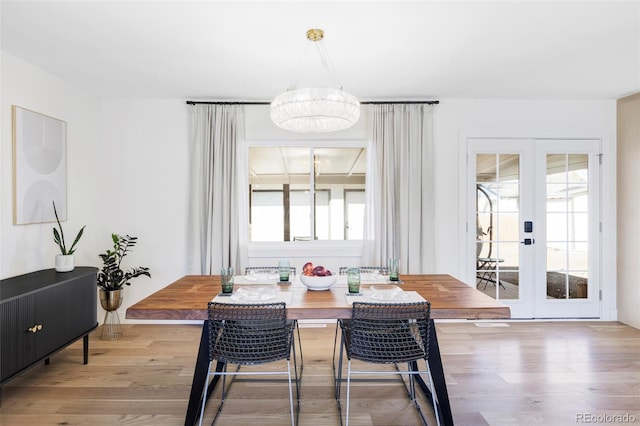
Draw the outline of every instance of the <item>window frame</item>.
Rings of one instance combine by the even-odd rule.
[[[352,255],[354,250],[361,251],[363,244],[363,240],[318,240],[312,239],[308,241],[247,241],[249,252],[249,257],[271,257],[282,250],[281,255],[285,255],[294,247],[297,253],[305,248],[310,248],[316,253],[327,249],[327,253],[336,254],[342,251],[346,254]],[[246,157],[245,172],[248,177],[249,169],[249,150],[254,147],[289,147],[320,148],[365,148],[368,166],[370,151],[369,141],[364,139],[324,140],[320,139],[298,140],[279,140],[246,140]],[[248,189],[245,193],[247,208],[250,206]],[[313,187],[313,177],[310,175],[310,187]],[[314,220],[315,212],[312,212],[310,220]],[[250,221],[250,211],[247,217]],[[365,195],[367,190],[365,183]],[[310,197],[314,195],[312,191]]]

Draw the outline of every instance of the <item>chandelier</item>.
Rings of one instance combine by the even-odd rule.
[[[319,29],[309,29],[306,34],[308,40],[315,44],[323,64],[336,88],[292,88],[274,98],[270,105],[270,113],[272,121],[279,127],[286,130],[304,133],[321,133],[341,130],[349,128],[358,120],[360,113],[360,105],[356,97],[349,93],[345,92],[335,82],[334,73],[322,40],[325,33]]]

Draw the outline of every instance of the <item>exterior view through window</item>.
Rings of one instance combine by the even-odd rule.
[[[249,175],[250,241],[267,241],[358,240],[363,239],[364,219],[366,163],[366,148],[355,147],[255,146],[249,148]]]

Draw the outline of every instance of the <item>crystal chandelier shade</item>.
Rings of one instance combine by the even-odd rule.
[[[359,119],[360,111],[360,105],[356,97],[339,89],[327,88],[304,88],[285,92],[277,96],[270,105],[271,118],[276,125],[286,130],[307,133],[319,133],[336,131],[349,128]]]
[[[359,119],[360,111],[360,104],[356,97],[344,91],[340,88],[301,88],[287,91],[275,97],[270,106],[270,113],[272,121],[280,128],[291,131],[305,133],[321,133],[337,131],[349,128]],[[312,29],[307,32],[307,38],[316,44],[323,63],[333,81],[335,81],[329,59],[321,43],[324,34],[322,30]]]

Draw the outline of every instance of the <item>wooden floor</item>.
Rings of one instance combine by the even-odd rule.
[[[616,322],[575,322],[439,323],[437,327],[454,418],[457,425],[573,425],[582,423],[619,424],[613,416],[621,415],[640,424],[640,331]],[[201,327],[194,325],[127,325],[124,337],[116,341],[100,341],[97,332],[91,336],[89,365],[82,365],[82,343],[77,343],[53,356],[50,365],[37,365],[2,387],[1,426],[27,425],[183,425]],[[338,410],[333,396],[331,360],[334,326],[302,328],[305,363],[299,425],[339,425]],[[233,383],[218,425],[286,425],[289,421],[286,385],[279,381],[260,383],[238,380]],[[407,401],[397,380],[382,383],[357,383],[352,394],[352,425],[406,425],[419,424],[415,410]],[[210,421],[218,401],[212,399],[205,418]],[[609,416],[598,422],[587,422],[588,416]]]

